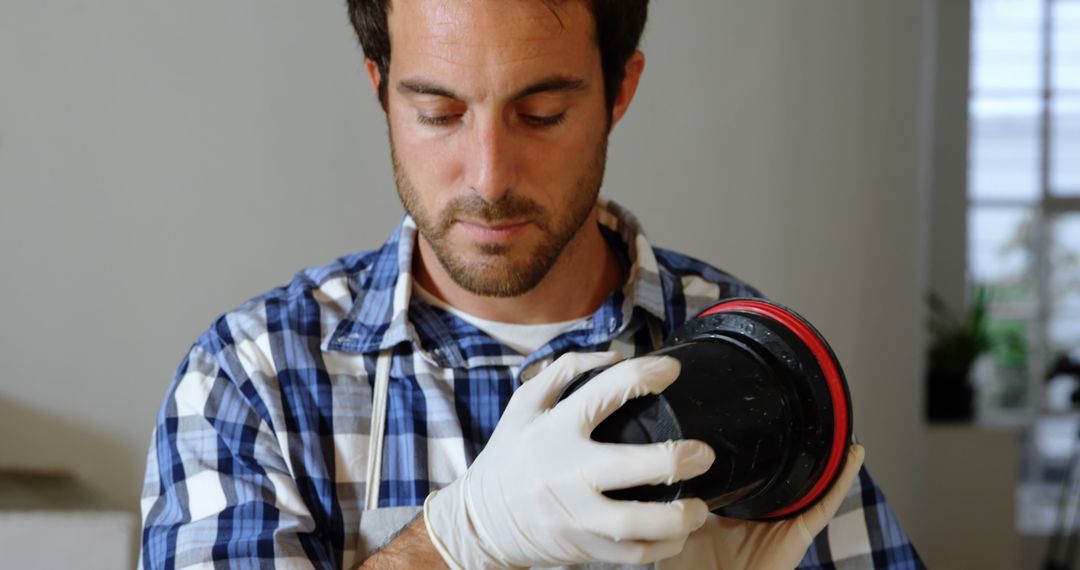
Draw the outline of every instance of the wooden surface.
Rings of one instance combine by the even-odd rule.
[[[110,504],[98,493],[68,473],[60,472],[43,472],[24,470],[0,470],[0,511],[93,511],[120,510]]]
[[[137,517],[132,513],[110,504],[97,492],[68,473],[51,472],[0,470],[0,568],[31,568],[43,570],[78,568],[82,570],[124,570],[134,567],[132,542],[137,530]]]

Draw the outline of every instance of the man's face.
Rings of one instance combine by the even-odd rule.
[[[387,112],[395,174],[400,198],[445,271],[461,287],[479,296],[520,296],[538,284],[589,218],[603,177],[609,117],[605,104],[601,64],[591,15],[583,2],[543,2],[539,0],[394,0],[389,19],[392,53],[387,90]]]

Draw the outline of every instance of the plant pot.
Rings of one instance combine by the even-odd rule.
[[[974,391],[967,376],[940,375],[931,373],[927,377],[927,420],[933,422],[970,422],[974,415]]]

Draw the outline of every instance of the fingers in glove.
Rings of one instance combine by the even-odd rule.
[[[668,485],[703,474],[710,468],[715,459],[715,452],[705,443],[698,440],[670,440],[662,443],[652,444],[627,444],[597,443],[582,468],[599,490],[623,489],[640,485]]]
[[[709,512],[706,502],[696,498],[682,499],[670,502],[649,502],[616,500],[601,497],[602,504],[590,510],[581,523],[590,531],[618,542],[634,541],[659,542],[674,540],[684,540],[688,535],[702,526],[708,518]]]
[[[849,448],[845,466],[830,490],[819,503],[829,518],[833,517],[850,489],[853,485],[864,462],[865,454],[864,448],[858,444],[853,444]]]
[[[805,532],[812,538],[824,528],[834,516],[853,485],[864,462],[865,452],[864,448],[858,444],[853,444],[849,449],[844,468],[828,493],[811,508],[806,511],[800,518],[800,522],[804,525]]]
[[[553,409],[553,414],[562,416],[558,419],[581,427],[584,434],[591,434],[595,427],[617,409],[631,399],[648,394],[658,394],[678,378],[681,366],[677,359],[666,356],[647,356],[622,361],[596,376]]]
[[[557,359],[539,374],[516,391],[508,407],[517,401],[516,406],[526,406],[534,410],[544,410],[550,408],[561,391],[572,379],[596,367],[613,364],[623,357],[618,352],[599,352],[595,353],[567,353]]]
[[[630,541],[620,542],[612,540],[598,540],[596,544],[590,545],[590,551],[595,559],[599,561],[617,564],[640,565],[671,557],[682,551],[686,542],[686,536],[679,538],[662,541]]]

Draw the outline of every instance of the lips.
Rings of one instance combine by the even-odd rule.
[[[475,240],[487,243],[506,243],[520,236],[531,223],[527,221],[515,222],[499,222],[495,224],[491,224],[466,220],[458,220],[458,223],[467,234]]]

